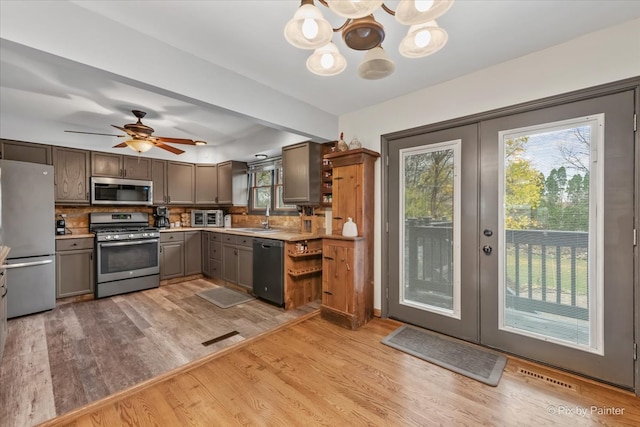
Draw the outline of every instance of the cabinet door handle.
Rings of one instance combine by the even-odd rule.
[[[334,258],[328,256],[324,256],[324,259],[330,260],[334,260]]]
[[[325,291],[322,293],[329,295],[333,295],[333,293],[329,291]]]
[[[350,268],[350,266],[347,262],[346,265],[347,271],[348,271],[352,270]]]
[[[336,180],[341,180],[344,178],[340,176],[334,176],[333,179]]]

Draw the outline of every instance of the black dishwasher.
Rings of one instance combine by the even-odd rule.
[[[260,238],[254,238],[253,249],[253,292],[255,296],[277,305],[281,307],[284,306],[284,261],[283,257],[284,251],[284,241]]]

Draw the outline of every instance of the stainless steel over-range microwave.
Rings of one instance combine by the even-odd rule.
[[[152,181],[117,178],[91,177],[91,203],[97,205],[153,205]]]

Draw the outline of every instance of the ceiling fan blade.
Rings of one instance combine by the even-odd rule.
[[[139,135],[137,133],[123,127],[118,126],[114,125],[110,125],[113,127],[123,131],[124,132],[133,137],[139,137]],[[143,137],[142,139],[144,139]]]
[[[64,130],[64,132],[71,133],[83,134],[96,135],[107,136],[122,137],[125,135],[118,135],[102,133],[90,132],[78,131],[68,130]]]
[[[188,139],[177,138],[163,137],[151,137],[155,140],[159,142],[165,142],[181,144],[195,145],[195,141]]]
[[[126,142],[122,142],[122,143],[116,145],[111,148],[122,148],[127,147],[127,143]]]
[[[184,153],[184,151],[180,149],[164,144],[160,142],[156,142],[154,143],[156,147],[166,150],[174,154],[178,154],[177,155]]]

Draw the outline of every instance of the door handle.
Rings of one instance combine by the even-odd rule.
[[[484,236],[489,237],[491,237],[493,235],[493,231],[489,229],[485,229],[483,232]]]
[[[484,245],[482,249],[483,251],[486,255],[490,255],[492,252],[492,247],[488,245]]]
[[[52,263],[52,260],[44,260],[42,261],[28,262],[13,264],[5,264],[0,267],[7,269],[15,268],[19,268],[35,266],[48,264]]]

